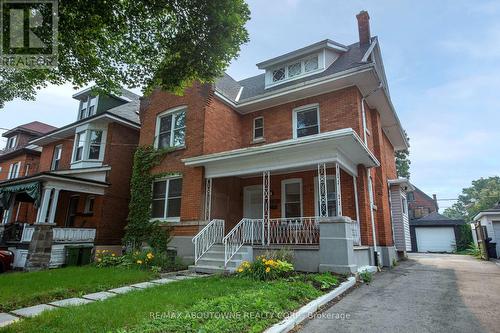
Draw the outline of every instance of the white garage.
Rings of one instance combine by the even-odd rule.
[[[455,236],[455,232],[453,227],[416,227],[415,230],[417,245],[418,252],[451,252],[455,251],[456,247]]]

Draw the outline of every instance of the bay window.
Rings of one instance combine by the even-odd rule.
[[[182,178],[178,177],[174,178],[170,178],[159,180],[153,182],[153,191],[152,214],[152,218],[170,221],[180,221],[181,200],[182,190]]]
[[[97,161],[102,160],[103,140],[105,131],[101,129],[87,129],[77,133],[75,138],[73,162],[84,161],[88,160],[91,161]]]
[[[77,133],[75,143],[75,148],[74,161],[79,161],[83,159],[83,154],[86,138],[86,131],[82,131],[82,132]]]
[[[92,160],[98,160],[100,156],[100,152],[101,146],[102,136],[103,132],[99,130],[90,130],[89,133],[90,133],[89,144],[89,156],[88,158]]]
[[[179,107],[159,115],[157,119],[156,133],[155,148],[182,147],[185,145],[185,133],[186,127],[185,123],[186,111],[186,107]]]

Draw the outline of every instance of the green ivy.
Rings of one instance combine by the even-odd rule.
[[[155,149],[152,145],[138,147],[134,155],[133,168],[131,180],[131,193],[129,207],[128,222],[124,239],[125,244],[134,250],[140,249],[145,242],[157,251],[165,251],[169,238],[169,231],[160,227],[158,222],[151,222],[152,209],[151,205],[153,193],[152,188],[153,181],[158,178],[179,173],[163,173],[154,175],[150,173],[151,169],[159,164],[171,149]]]

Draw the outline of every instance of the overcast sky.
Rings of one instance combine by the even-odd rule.
[[[392,99],[403,126],[409,132],[411,148],[411,182],[429,194],[436,193],[440,199],[454,198],[475,179],[499,174],[500,112],[500,64],[500,1],[423,1],[393,1],[271,0],[253,0],[248,2],[252,13],[248,28],[251,41],[242,47],[240,57],[233,62],[227,72],[238,80],[260,73],[255,64],[264,60],[327,38],[346,44],[356,42],[358,38],[355,14],[364,9],[370,13],[372,35],[378,35]],[[36,119],[59,127],[76,120],[77,103],[70,97],[75,91],[69,86],[50,87],[39,92],[36,102],[10,101],[0,113],[0,128],[10,128]],[[453,202],[440,201],[442,209]]]

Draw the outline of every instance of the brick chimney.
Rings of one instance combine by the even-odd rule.
[[[433,194],[433,199],[435,203],[436,209],[438,212],[439,208],[438,203],[437,196],[436,194]]]
[[[359,39],[360,45],[367,44],[369,44],[371,39],[369,20],[369,16],[368,12],[363,10],[358,14],[356,16],[358,23]]]

